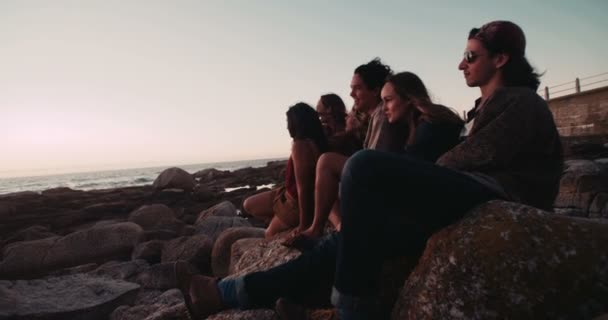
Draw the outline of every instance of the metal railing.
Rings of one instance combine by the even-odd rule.
[[[552,86],[551,87],[547,86],[543,89],[539,90],[538,93],[540,94],[544,92],[544,96],[545,100],[562,96],[596,88],[601,87],[596,84],[608,82],[608,72],[598,74],[579,79],[578,77],[573,81]],[[553,89],[560,88],[557,90]],[[595,78],[600,78],[599,80]],[[556,96],[554,95],[559,94]]]

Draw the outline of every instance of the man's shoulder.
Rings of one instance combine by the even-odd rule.
[[[532,114],[528,111],[535,110],[543,110],[548,109],[546,101],[530,88],[524,87],[503,87],[496,90],[496,91],[483,107],[482,113],[488,113],[492,114],[498,112],[498,113],[507,112],[509,109],[512,112],[519,112],[525,109],[527,114]]]
[[[545,104],[545,102],[543,98],[530,88],[526,87],[503,87],[496,90],[495,97],[496,98],[509,100],[514,99],[532,102],[532,101]]]

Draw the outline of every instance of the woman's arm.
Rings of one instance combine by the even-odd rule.
[[[306,230],[312,222],[314,211],[314,188],[316,161],[318,160],[319,152],[313,143],[309,140],[294,140],[292,147],[292,151],[291,155],[293,160],[294,170],[298,195],[298,200],[300,216],[299,222],[298,231]]]
[[[405,153],[408,155],[425,161],[434,162],[444,153],[455,146],[458,142],[460,131],[462,127],[455,124],[434,124],[424,121],[422,121],[416,128],[414,135],[415,137],[413,144],[408,146]]]

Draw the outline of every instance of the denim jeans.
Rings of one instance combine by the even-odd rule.
[[[273,307],[278,298],[284,297],[296,302],[306,304],[312,303],[317,304],[324,302],[328,304],[335,271],[338,233],[331,233],[320,240],[312,250],[303,252],[299,257],[265,271],[251,273],[244,276],[245,291],[250,305],[240,307],[250,308],[255,307]]]
[[[423,250],[427,240],[435,231],[456,221],[476,205],[498,197],[494,193],[468,175],[403,155],[368,150],[358,152],[348,160],[343,171],[340,191],[342,222],[341,232],[327,235],[310,251],[305,252],[297,258],[265,271],[252,273],[244,276],[244,286],[250,305],[240,307],[272,307],[279,297],[285,297],[300,303],[321,290],[324,299],[330,296],[332,282],[339,293],[355,298],[374,297],[383,262],[387,259],[403,255],[414,256]]]
[[[422,251],[428,238],[436,231],[457,221],[468,211],[477,205],[498,197],[493,191],[466,174],[412,158],[407,156],[371,150],[364,150],[358,152],[348,160],[343,171],[340,189],[342,223],[339,235],[334,286],[340,294],[351,297],[375,297],[382,265],[385,260],[400,255],[411,255]]]

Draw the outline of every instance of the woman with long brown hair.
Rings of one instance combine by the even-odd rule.
[[[317,112],[312,107],[305,103],[298,103],[289,108],[286,114],[289,134],[293,138],[290,158],[287,164],[285,176],[285,185],[274,189],[253,195],[245,199],[243,207],[247,213],[269,224],[264,235],[269,238],[282,231],[296,227],[303,230],[309,226],[312,218],[314,195],[315,166],[320,155],[328,150],[327,139]]]
[[[408,155],[433,162],[443,153],[458,143],[459,133],[464,123],[462,119],[453,111],[445,106],[433,103],[425,86],[418,76],[410,72],[402,72],[389,77],[381,92],[385,112],[389,123],[402,122],[406,124],[409,132],[406,141],[405,151]]]
[[[324,130],[326,137],[330,138],[335,135],[344,132],[346,127],[346,120],[347,116],[346,107],[342,99],[336,93],[328,93],[322,95],[317,103],[316,110]]]

